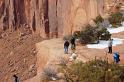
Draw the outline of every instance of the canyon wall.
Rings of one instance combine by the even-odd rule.
[[[111,12],[115,12],[119,11],[124,12],[124,0],[105,0],[105,12],[110,13]]]
[[[100,14],[103,15],[104,13],[104,0],[0,0],[0,29],[3,30],[9,29],[13,31],[18,29],[23,28],[29,27],[32,32],[35,32],[40,34],[41,36],[46,37],[60,37],[65,35],[72,34],[74,31],[81,30],[84,25],[89,22],[98,15]]]

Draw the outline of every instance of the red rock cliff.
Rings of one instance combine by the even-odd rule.
[[[30,27],[31,30],[37,33],[39,33],[42,35],[40,36],[45,36],[56,37],[65,35],[70,34],[75,31],[78,30],[80,30],[83,25],[87,23],[93,18],[94,18],[99,14],[103,14],[104,12],[103,13],[104,0],[0,0],[0,28],[3,30],[9,29],[14,30],[18,29],[20,26],[20,28],[24,28],[26,26]]]

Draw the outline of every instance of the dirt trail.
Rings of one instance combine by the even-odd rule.
[[[65,56],[63,57],[67,57],[71,56],[68,54],[64,54],[63,47],[63,40],[59,38],[57,39],[53,39],[44,41],[36,44],[38,53],[37,56],[37,76],[29,80],[25,81],[26,82],[40,82],[41,77],[40,77],[43,67],[48,64],[57,64],[58,62],[58,57]],[[102,59],[106,57],[108,57],[108,61],[111,62],[113,62],[113,54],[108,54],[107,52],[107,48],[105,49],[89,49],[85,46],[80,46],[82,45],[76,47],[76,53],[78,54],[78,58],[85,62],[93,59],[96,57],[97,58],[102,58]],[[114,48],[113,46],[113,52],[118,51],[120,53],[120,57],[121,61],[120,64],[124,64],[124,42],[123,44],[115,46]],[[112,37],[113,37],[124,39],[124,32],[120,32],[122,33],[113,34]],[[71,49],[69,47],[69,53],[71,53]]]

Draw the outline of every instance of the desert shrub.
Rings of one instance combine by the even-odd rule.
[[[66,66],[68,62],[68,59],[64,57],[58,57],[59,61],[59,64],[62,66]]]
[[[108,29],[105,28],[103,27],[102,26],[98,32],[98,36],[100,40],[109,40],[111,36],[110,32],[106,30]]]
[[[123,17],[122,21],[124,21],[124,14]]]
[[[94,21],[97,25],[103,22],[105,20],[100,16],[102,15],[98,15],[94,20]]]
[[[92,26],[88,24],[89,25],[86,25],[85,29],[80,31],[75,31],[73,34],[73,35],[76,39],[80,39],[80,41],[82,44],[95,43],[99,43],[99,40],[107,40],[111,37],[111,33],[110,35],[109,30],[108,32],[106,26],[109,26],[110,23],[109,22],[107,19],[103,19],[100,15],[98,16],[94,19],[94,21],[96,24],[96,26]]]
[[[57,78],[57,72],[58,74],[57,69],[54,68],[56,67],[48,66],[44,68],[42,73],[42,77],[41,75],[42,79],[40,80],[44,81],[48,81],[53,79],[51,78]]]
[[[73,34],[73,36],[77,39],[79,39],[81,36],[81,31],[75,31]]]
[[[124,19],[123,14],[119,12],[115,12],[117,13],[112,13],[109,18],[110,24],[112,24],[112,26],[116,28],[122,25],[121,24],[121,23]]]
[[[65,71],[64,71],[66,78],[67,82],[123,82],[124,72],[124,66],[120,66],[116,64],[112,63],[113,64],[109,64],[106,60],[102,60],[98,59],[97,60],[93,60],[89,62],[85,63],[80,62],[76,63],[74,63],[68,67],[63,70],[67,70]]]
[[[98,43],[100,39],[101,40],[108,40],[111,36],[111,35],[107,30],[106,28],[102,27],[92,27],[91,25],[87,25],[85,30],[83,31],[81,31],[80,36],[80,40],[82,44],[93,43]]]
[[[109,40],[111,36],[111,34],[107,31],[102,34],[100,39],[103,40]]]
[[[97,40],[97,36],[95,32],[95,28],[97,27],[92,27],[91,25],[87,25],[85,28],[85,30],[81,31],[80,36],[80,40],[82,44],[93,43]]]

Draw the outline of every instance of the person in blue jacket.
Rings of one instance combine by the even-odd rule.
[[[119,53],[117,52],[115,52],[114,55],[114,61],[115,63],[119,63],[120,59]]]

